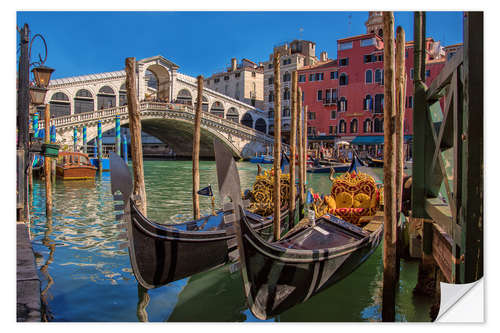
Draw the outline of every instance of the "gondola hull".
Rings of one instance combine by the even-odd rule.
[[[380,243],[382,232],[382,225],[372,234],[334,217],[320,219],[317,223],[315,228],[308,228],[277,242],[271,243],[263,241],[259,236],[250,229],[245,217],[241,221],[241,248],[243,260],[242,265],[242,272],[247,300],[252,313],[258,318],[263,320],[277,315],[306,300],[350,274],[371,255]]]

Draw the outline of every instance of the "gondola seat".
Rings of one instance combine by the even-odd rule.
[[[379,208],[379,204],[380,194],[373,177],[361,172],[355,172],[350,173],[346,173],[341,176],[335,178],[332,183],[331,194],[330,198],[335,200],[328,199],[328,212],[350,223],[358,224],[361,218],[366,217],[374,216]]]

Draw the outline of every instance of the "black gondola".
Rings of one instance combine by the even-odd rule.
[[[148,289],[155,288],[209,269],[217,267],[237,258],[236,243],[234,229],[234,216],[229,209],[218,211],[216,215],[204,217],[198,220],[177,224],[159,224],[145,217],[139,210],[132,195],[132,179],[127,165],[122,158],[110,152],[112,192],[115,200],[123,200],[124,205],[117,205],[114,209],[123,210],[123,219],[125,223],[127,242],[132,269],[137,280],[143,287]],[[250,223],[256,232],[266,239],[272,236],[273,218],[265,218],[255,214],[248,214]],[[287,212],[283,212],[282,227],[287,229],[288,221]]]
[[[315,225],[301,229],[276,242],[270,242],[263,239],[254,231],[241,205],[241,200],[238,195],[239,191],[239,180],[237,169],[230,153],[226,151],[226,178],[219,178],[219,187],[222,197],[229,196],[235,206],[240,208],[235,211],[239,223],[235,224],[240,258],[244,290],[250,310],[258,318],[263,320],[276,315],[308,299],[351,273],[375,251],[382,237],[383,226],[380,215],[363,228],[359,227],[328,214],[315,221]]]

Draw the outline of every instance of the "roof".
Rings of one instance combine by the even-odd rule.
[[[63,84],[68,84],[88,81],[93,80],[119,78],[126,76],[126,72],[123,70],[119,71],[101,73],[84,75],[57,79],[52,79],[49,84],[49,88],[52,86]]]
[[[301,67],[299,70],[298,68],[299,73],[301,71],[314,70],[332,67],[337,67],[338,62],[336,61],[338,60],[328,60],[326,61],[322,61],[315,63],[317,64]]]
[[[341,42],[340,43],[353,40],[359,39],[365,37],[377,37],[382,40],[382,38],[376,34],[374,33],[369,33],[367,34],[363,34],[354,36],[341,39],[339,39],[338,38],[337,43]]]

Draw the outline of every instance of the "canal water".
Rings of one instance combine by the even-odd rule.
[[[51,220],[45,218],[45,189],[42,181],[34,179],[32,202],[32,224],[30,229],[37,266],[42,285],[42,293],[45,320],[59,322],[127,322],[142,321],[163,322],[227,321],[231,322],[258,321],[247,308],[239,272],[231,273],[228,265],[184,279],[156,289],[146,291],[138,285],[131,270],[127,248],[120,247],[125,241],[119,238],[122,231],[114,220],[113,204],[109,172],[104,172],[93,181],[56,181],[53,187],[54,212]],[[382,272],[382,244],[370,258],[348,277],[305,302],[270,320],[284,322],[296,321],[341,322],[381,321]],[[192,214],[191,191],[192,161],[145,161],[145,176],[149,218],[161,222],[178,222],[188,219]],[[411,293],[416,283],[418,261],[402,261],[400,279],[397,294],[397,321],[429,321],[430,300],[416,297]],[[215,161],[200,161],[200,182],[202,188],[210,183],[217,194]],[[246,162],[237,163],[243,189],[251,186],[257,172],[256,165]],[[308,181],[315,192],[329,193],[330,183],[327,174],[308,174]],[[201,213],[209,214],[211,210],[210,198],[200,197]]]

